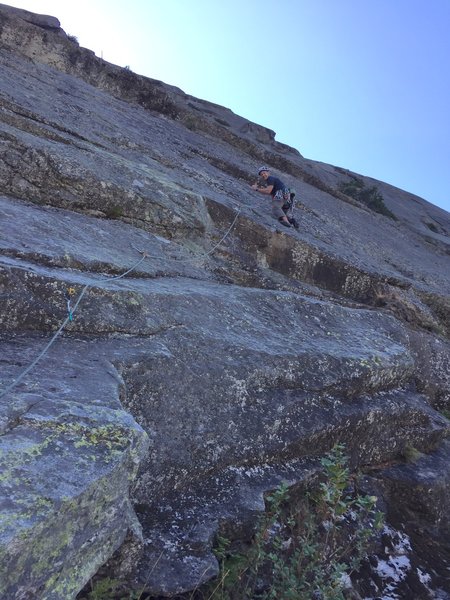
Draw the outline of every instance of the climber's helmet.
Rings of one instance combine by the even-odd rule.
[[[260,174],[265,171],[268,172],[270,171],[269,167],[265,166],[261,166],[258,170],[258,175],[262,175]]]

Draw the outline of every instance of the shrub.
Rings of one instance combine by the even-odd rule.
[[[438,228],[434,223],[430,222],[427,222],[425,223],[428,228],[435,233],[439,233],[439,229]]]
[[[267,509],[260,522],[250,548],[241,553],[230,552],[230,541],[219,537],[216,552],[220,565],[220,576],[193,597],[214,600],[238,600],[257,598],[261,600],[344,600],[344,587],[351,573],[357,569],[365,555],[376,532],[382,527],[383,515],[375,510],[376,497],[359,494],[348,467],[348,459],[344,454],[342,445],[336,445],[331,452],[321,460],[322,474],[319,484],[308,490],[300,500],[291,501],[289,488],[283,484],[267,497]]]
[[[104,210],[105,214],[108,219],[120,219],[123,215],[123,210],[121,206],[117,205],[113,205]]]
[[[417,462],[423,455],[420,451],[413,446],[408,444],[404,447],[404,448],[402,452],[402,456],[406,462],[411,463]]]
[[[144,600],[150,596],[142,592],[129,590],[128,583],[106,577],[91,580],[82,592],[77,596],[77,600]]]
[[[188,115],[183,118],[183,122],[184,124],[189,130],[193,131],[197,131],[198,129],[199,122],[197,118],[192,115]]]
[[[349,181],[340,183],[338,187],[339,191],[349,196],[366,205],[367,207],[375,212],[382,214],[396,220],[397,218],[386,206],[382,195],[376,186],[366,187],[361,179],[353,176]]]

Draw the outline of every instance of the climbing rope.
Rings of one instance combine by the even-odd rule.
[[[0,393],[0,399],[13,390],[26,376],[38,363],[44,356],[60,335],[68,323],[73,321],[73,316],[76,310],[88,288],[93,284],[86,284],[82,289],[76,302],[72,308],[72,297],[76,291],[71,287],[65,296],[68,314],[66,318],[51,339],[40,353],[24,371],[8,386]],[[134,270],[147,258],[158,258],[150,255],[144,251],[140,250],[131,244],[136,251],[142,254],[142,257],[131,267],[120,275],[104,279],[99,280],[99,282],[107,285],[111,282],[122,278]],[[202,254],[194,258],[204,258],[212,254],[225,240],[231,232],[237,220],[240,213],[240,208],[238,208],[233,221],[224,236],[216,243],[212,249],[207,252]]]
[[[240,213],[240,208],[238,208],[234,219],[226,233],[216,245],[210,250],[202,255],[200,255],[205,257],[210,255],[218,248],[220,244],[222,244],[231,232],[235,224]]]
[[[195,261],[199,259],[203,259],[212,254],[225,240],[231,232],[240,214],[241,210],[242,209],[238,208],[235,215],[234,219],[229,227],[227,231],[219,241],[207,252],[201,253],[191,259],[191,261]]]
[[[76,302],[72,308],[71,303],[71,297],[73,294],[73,287],[68,290],[67,301],[68,315],[51,339],[40,353],[26,369],[4,390],[0,394],[0,399],[13,390],[37,364],[44,356],[62,332],[67,324],[73,320],[73,316],[84,295],[89,287],[92,287],[92,284],[86,284],[82,289]],[[115,276],[105,279],[98,280],[99,282],[107,285],[111,282],[122,278],[137,268],[148,256],[146,252],[141,252],[143,255],[134,265],[118,276]]]

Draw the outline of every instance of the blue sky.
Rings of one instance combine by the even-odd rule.
[[[177,86],[187,93],[227,107],[242,116],[274,130],[277,140],[297,148],[305,157],[343,167],[395,185],[450,211],[450,0],[226,0],[104,0],[79,0],[72,2],[57,0],[6,0],[10,5],[57,17],[66,33],[77,36],[80,44],[113,63],[129,67],[135,72]]]

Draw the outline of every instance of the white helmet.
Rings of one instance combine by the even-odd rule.
[[[262,174],[260,173],[264,171],[270,172],[268,171],[270,171],[269,167],[265,166],[261,166],[258,170],[258,175]]]

